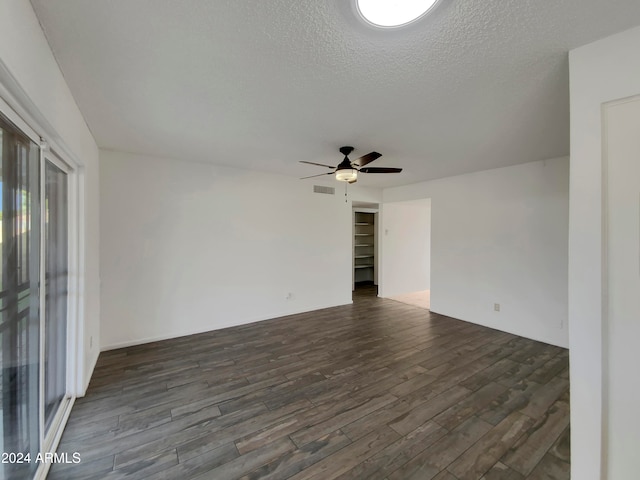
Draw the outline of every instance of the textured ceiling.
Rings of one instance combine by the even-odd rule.
[[[355,145],[354,158],[375,149],[384,155],[373,165],[405,168],[399,175],[362,175],[359,184],[374,186],[398,185],[569,154],[569,97],[567,52],[573,48],[640,24],[640,0],[442,0],[430,15],[406,27],[392,30],[378,30],[358,18],[351,0],[55,0],[31,0],[71,90],[99,146],[103,148],[301,176],[324,172],[319,167],[297,164],[298,160],[337,164],[341,158],[337,150],[341,145]]]

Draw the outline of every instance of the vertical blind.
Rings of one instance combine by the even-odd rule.
[[[39,280],[40,274],[40,209],[39,146],[25,136],[6,119],[0,115],[0,142],[2,146],[0,160],[0,223],[1,275],[0,296],[0,321],[1,353],[0,358],[1,420],[0,451],[17,455],[37,455],[40,442],[39,404],[40,304]],[[0,464],[0,479],[30,478],[37,467],[34,462],[24,463],[9,462]]]

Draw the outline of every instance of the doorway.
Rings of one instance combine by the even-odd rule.
[[[352,205],[352,289],[354,294],[369,296],[378,294],[379,262],[379,205],[375,203],[359,202],[354,201]]]

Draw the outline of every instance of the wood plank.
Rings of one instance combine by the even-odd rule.
[[[569,463],[563,461],[552,455],[548,454],[547,453],[533,471],[527,478],[527,480],[562,480],[570,477],[570,467]]]
[[[567,427],[556,441],[549,451],[549,453],[555,456],[559,459],[568,463],[570,462],[570,427]]]
[[[498,461],[480,480],[524,480],[524,477],[519,473],[511,469],[505,465]]]
[[[560,377],[555,377],[545,385],[545,388],[538,389],[534,392],[526,406],[520,410],[524,414],[532,418],[540,418],[560,396],[569,390],[569,381]]]
[[[182,444],[177,447],[180,463],[194,457],[201,455],[210,450],[231,442],[240,437],[256,431],[266,426],[273,425],[279,423],[281,419],[290,413],[302,410],[310,403],[306,400],[303,400],[274,411],[266,411],[238,423],[235,423],[196,439]],[[278,443],[282,439],[278,439],[271,443]]]
[[[531,381],[540,384],[547,384],[555,377],[568,368],[569,362],[568,354],[562,353],[549,360],[527,377]]]
[[[501,459],[501,462],[527,477],[537,464],[556,441],[560,435],[567,427],[569,423],[569,406],[566,402],[559,400],[550,408],[546,414],[539,419]]]
[[[411,394],[397,400],[349,424],[342,427],[342,430],[353,440],[360,438],[376,428],[378,425],[387,424],[397,419],[440,394],[431,390],[427,386],[417,390]],[[468,393],[463,390],[463,394]],[[421,419],[416,420],[418,423]]]
[[[187,478],[192,478],[201,480],[237,478],[250,472],[266,464],[283,455],[295,450],[295,446],[288,438],[282,438],[244,455],[237,457],[214,468],[208,468],[200,475]],[[200,457],[194,457],[189,461],[196,465],[200,463]],[[174,479],[183,477],[177,476],[173,476],[168,478]]]
[[[191,425],[180,423],[179,426],[184,428],[177,428],[175,432],[151,432],[143,439],[128,439],[134,441],[121,442],[113,448],[109,448],[108,451],[116,451],[115,467],[119,468],[155,454],[176,448],[191,441],[196,440],[226,427],[247,421],[266,411],[266,407],[262,405],[225,416],[217,417],[215,423],[211,421],[204,421]],[[206,417],[208,408],[218,408],[214,406],[205,408],[203,413]],[[193,420],[192,415],[183,418]],[[200,412],[194,415],[201,415]]]
[[[345,480],[350,479],[357,480],[365,478],[382,478],[396,470],[418,454],[428,448],[435,442],[447,434],[449,432],[434,422],[427,422],[411,432],[407,435],[403,436],[399,439],[372,456],[338,477],[339,480]]]
[[[471,394],[446,410],[434,417],[434,421],[449,430],[452,430],[476,413],[481,410],[495,398],[501,394],[507,388],[499,384],[491,382]]]
[[[474,391],[492,381],[518,364],[508,358],[503,358],[483,370],[468,378],[460,383],[464,387]]]
[[[468,396],[471,392],[463,387],[455,386],[450,389],[435,397],[425,402],[418,405],[411,410],[395,418],[389,422],[389,426],[401,435],[405,435],[412,431],[418,426],[433,418],[436,415],[450,407]]]
[[[307,444],[300,448],[286,453],[267,464],[242,477],[245,480],[252,480],[256,479],[265,480],[277,480],[287,478],[300,472],[306,468],[331,455],[340,450],[352,442],[342,431],[338,430]]]
[[[398,439],[400,437],[395,431],[385,426],[374,431],[345,447],[334,454],[314,464],[290,478],[292,480],[300,480],[307,479],[322,480],[330,478],[334,478],[348,471]]]
[[[429,480],[435,477],[453,461],[488,432],[492,426],[476,417],[472,417],[448,435],[439,440],[428,449],[423,451],[397,470],[388,475],[389,480]]]
[[[141,459],[122,468],[109,472],[104,478],[111,480],[129,480],[133,478],[148,478],[153,475],[157,475],[178,465],[178,457],[175,449],[147,458]]]
[[[315,440],[337,428],[341,427],[370,413],[392,402],[397,399],[393,395],[387,394],[382,396],[372,398],[362,404],[312,426],[304,428],[290,435],[293,442],[300,447],[311,441]]]
[[[477,480],[488,471],[533,423],[533,420],[518,412],[514,412],[493,428],[450,465],[446,468],[460,480]]]
[[[514,411],[523,409],[528,406],[534,393],[543,387],[543,386],[525,379],[515,384],[510,388],[493,399],[493,401],[480,412],[478,416],[489,423],[496,425]]]
[[[236,440],[236,445],[239,451],[243,454],[254,449],[259,447],[265,443],[315,425],[334,417],[350,409],[362,404],[362,401],[348,397],[337,396],[333,401],[327,401],[304,410],[295,412],[290,415],[284,416],[277,422],[261,429],[243,436]]]

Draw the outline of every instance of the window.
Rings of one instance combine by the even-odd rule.
[[[0,451],[13,456],[0,464],[0,479],[31,479],[42,465],[36,457],[51,447],[65,410],[70,404],[67,374],[68,324],[69,228],[68,172],[64,163],[51,152],[45,152],[43,148],[7,118],[0,113],[0,394]]]

